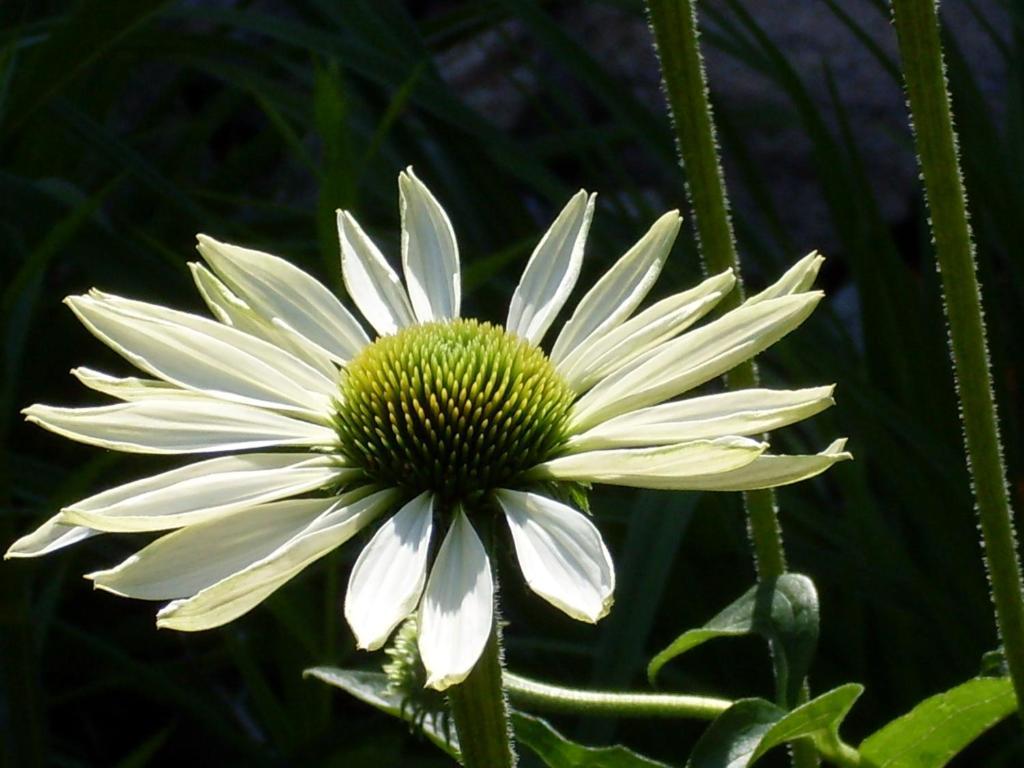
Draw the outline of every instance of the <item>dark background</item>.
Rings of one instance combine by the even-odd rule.
[[[579,186],[601,193],[581,287],[590,284],[664,209],[687,206],[641,6],[635,2],[275,2],[114,0],[7,2],[0,5],[0,303],[2,318],[0,549],[74,499],[169,465],[163,459],[102,453],[24,425],[17,410],[31,403],[96,404],[67,373],[76,364],[127,373],[127,366],[77,324],[60,299],[92,287],[195,310],[201,307],[187,270],[197,231],[283,255],[341,289],[333,209],[351,208],[388,254],[398,253],[396,172],[411,163],[452,215],[464,258],[465,313],[500,321],[525,259],[557,210]],[[881,0],[717,0],[701,4],[711,84],[747,283],[756,290],[814,246],[829,256],[819,281],[830,296],[805,326],[761,357],[765,382],[786,387],[838,382],[837,408],[775,436],[776,450],[814,451],[845,434],[857,459],[779,495],[791,569],[811,575],[821,592],[822,637],[811,680],[816,692],[852,680],[868,686],[843,729],[853,743],[926,697],[977,674],[982,654],[997,646],[964,463],[937,282],[902,98],[893,33]],[[154,629],[155,606],[93,592],[79,574],[116,563],[140,541],[110,535],[44,559],[0,564],[0,756],[11,766],[325,766],[445,765],[445,758],[399,723],[300,675],[308,665],[375,667],[381,659],[356,651],[339,611],[357,541],[316,565],[242,620],[195,636]],[[754,581],[739,497],[602,490],[591,499],[620,575],[616,608],[597,628],[577,624],[527,593],[515,569],[503,563],[509,665],[515,671],[575,685],[643,688],[646,660],[684,629],[703,623]],[[947,52],[975,229],[1010,482],[1018,510],[1023,500],[1020,375],[1024,234],[1024,105],[1020,5],[998,0],[949,0]],[[721,640],[672,663],[661,678],[668,689],[728,696],[771,695],[770,657],[759,640]],[[619,740],[647,754],[681,765],[702,726],[692,722],[581,722],[561,717],[558,727],[587,744]],[[1019,765],[1020,731],[1005,722],[953,765]],[[691,232],[684,230],[656,291],[661,296],[701,276]]]

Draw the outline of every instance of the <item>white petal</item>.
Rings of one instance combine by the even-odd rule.
[[[413,499],[382,525],[361,552],[352,570],[345,599],[345,615],[361,648],[375,650],[383,645],[397,625],[416,609],[426,581],[427,563],[433,524],[433,496],[425,491]]]
[[[751,305],[772,299],[807,291],[814,281],[825,258],[816,251],[812,251],[783,274],[781,278],[764,290],[746,300],[745,305]]]
[[[318,517],[304,529],[268,555],[189,598],[172,602],[158,613],[157,626],[184,631],[198,631],[220,626],[246,613],[313,562],[337,548],[380,514],[395,500],[396,492],[390,489],[367,496],[360,491],[344,496],[334,508]]]
[[[117,377],[85,367],[78,367],[71,370],[71,374],[87,387],[91,389],[125,401],[178,398],[191,399],[207,397],[203,394],[181,388],[174,384],[158,380],[133,377]]]
[[[4,559],[35,557],[48,554],[101,533],[83,526],[69,525],[62,522],[60,513],[45,522],[33,532],[21,537],[12,544],[4,555]]]
[[[310,391],[334,395],[338,372],[328,353],[302,337],[279,318],[268,319],[258,315],[210,272],[198,264],[190,264],[194,272],[199,268],[219,285],[226,295],[234,296],[236,304],[232,319],[245,327],[226,322],[212,322],[208,318],[158,305],[130,299],[102,292],[96,289],[90,290],[88,297],[117,312],[129,317],[183,327],[225,343],[237,345],[254,357],[287,372]]]
[[[66,302],[89,330],[139,368],[181,387],[244,403],[300,413],[309,418],[327,422],[331,399],[336,390],[335,382],[280,348],[262,340],[209,319],[159,306],[102,294],[67,298]]]
[[[97,587],[125,597],[149,600],[163,600],[189,597],[270,554],[305,528],[316,518],[337,504],[339,497],[286,500],[244,508],[218,518],[188,526],[163,536],[131,556],[116,567],[86,575]]]
[[[356,470],[341,468],[333,457],[294,453],[248,454],[210,459],[110,489],[78,502],[63,510],[61,520],[65,523],[84,525],[100,530],[125,532],[166,530],[216,518],[239,509],[300,494],[352,477]]]
[[[573,289],[579,274],[585,245],[593,214],[595,196],[580,190],[567,204],[535,248],[512,298],[505,328],[535,345],[539,344]]]
[[[267,341],[288,351],[332,379],[336,378],[337,370],[327,352],[290,328],[283,327],[278,318],[268,318],[256,312],[208,269],[199,263],[191,262],[189,266],[195,283],[205,302],[215,317],[222,323]]]
[[[432,568],[421,605],[419,620],[419,651],[428,675],[426,685],[440,691],[464,680],[476,664],[488,640],[493,624],[493,585],[489,559],[469,520],[460,509],[456,513]]]
[[[634,317],[602,333],[593,334],[555,366],[576,392],[584,392],[596,382],[626,368],[658,346],[675,337],[713,309],[733,286],[736,280],[730,270],[706,280],[693,289],[673,295],[655,304]]]
[[[198,250],[218,275],[254,310],[268,319],[278,318],[311,343],[322,349],[337,361],[344,362],[355,356],[369,341],[361,326],[330,290],[309,274],[281,258],[262,252],[222,243],[200,234]]]
[[[729,370],[739,363],[755,355],[780,339],[806,319],[823,296],[819,291],[768,300],[752,305],[743,305],[711,323],[662,345],[636,364],[603,380],[575,404],[572,416],[573,431],[577,432],[600,423],[612,417],[672,398]]]
[[[823,472],[837,462],[852,459],[852,455],[844,450],[846,442],[845,438],[834,442],[818,455],[764,455],[744,467],[730,472],[690,477],[680,488],[694,490],[731,491],[745,491],[787,485],[813,477]]]
[[[538,465],[532,472],[539,478],[600,483],[645,488],[668,489],[690,489],[689,478],[732,471],[748,465],[764,452],[768,445],[740,437],[727,437],[713,440],[701,440],[663,447],[591,451],[560,457]]]
[[[552,349],[550,359],[557,363],[590,337],[603,334],[631,315],[643,300],[655,283],[678,233],[682,219],[677,211],[672,211],[659,218],[645,235],[605,273],[579,303],[570,319],[563,327]]]
[[[573,618],[593,623],[606,616],[612,604],[615,582],[614,565],[599,532],[586,516],[568,506],[538,494],[499,489],[495,495],[506,516],[513,538],[520,567],[531,589]]]
[[[250,406],[221,401],[191,392],[192,397],[149,398],[107,406],[80,408],[63,408],[36,404],[23,410],[27,420],[68,438],[110,449],[138,453],[167,454],[237,451],[276,446],[329,446],[336,443],[337,437],[333,429]]]
[[[752,389],[721,393],[662,404],[630,412],[601,423],[589,430],[570,439],[566,449],[571,452],[640,446],[667,445],[691,440],[734,435],[755,435],[785,426],[814,415],[834,404],[832,396],[834,385],[793,391],[781,390]]]
[[[426,186],[417,178],[410,167],[399,175],[400,205],[402,224],[402,260],[409,297],[417,319],[422,323],[459,317],[461,297],[461,279],[458,248],[454,232],[447,214]]]
[[[355,218],[345,211],[337,211],[337,225],[340,239],[343,276],[349,295],[362,313],[380,335],[392,334],[416,322],[406,291],[399,278],[380,251],[359,225]]]

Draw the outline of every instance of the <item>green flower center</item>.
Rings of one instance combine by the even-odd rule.
[[[334,420],[344,455],[374,480],[414,492],[433,491],[447,501],[470,501],[491,489],[513,483],[526,470],[549,457],[563,444],[573,393],[541,350],[492,324],[462,319],[413,326],[371,343],[343,369]]]

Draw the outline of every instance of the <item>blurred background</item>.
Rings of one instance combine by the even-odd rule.
[[[80,327],[60,299],[91,287],[200,311],[188,271],[196,231],[285,256],[341,290],[334,209],[352,209],[388,254],[398,255],[397,171],[411,163],[448,209],[461,242],[467,313],[498,321],[534,243],[571,193],[581,186],[600,194],[580,289],[588,285],[665,210],[687,204],[640,2],[233,0],[5,0],[0,6],[0,326],[2,334],[0,549],[76,498],[181,462],[100,452],[25,425],[17,411],[31,403],[97,404],[67,373],[78,364],[126,374],[129,366]],[[814,452],[844,434],[857,459],[778,495],[791,569],[812,576],[821,594],[822,637],[810,680],[815,691],[856,680],[868,687],[843,729],[853,743],[924,698],[978,674],[982,655],[997,646],[964,463],[938,286],[904,106],[894,37],[884,0],[709,0],[700,4],[710,83],[747,284],[756,290],[813,247],[829,256],[819,281],[829,296],[809,322],[760,358],[764,382],[783,387],[838,382],[836,408],[775,436],[778,450]],[[155,605],[94,593],[80,574],[116,563],[140,543],[111,534],[41,560],[0,564],[0,758],[8,766],[434,766],[448,761],[402,724],[300,675],[310,665],[377,668],[382,657],[357,652],[340,614],[344,588],[358,546],[348,546],[308,570],[258,609],[228,627],[192,636],[154,629]],[[755,580],[739,496],[600,490],[591,500],[620,574],[616,608],[598,627],[579,625],[527,593],[516,570],[502,563],[509,668],[554,682],[603,687],[643,687],[647,660],[684,629],[702,624]],[[984,290],[996,386],[1015,507],[1023,507],[1020,374],[1024,297],[1024,7],[1016,0],[947,0],[947,56]],[[670,665],[660,679],[666,689],[734,697],[773,694],[769,656],[761,640],[711,642]],[[563,733],[591,745],[618,741],[672,764],[682,765],[703,724],[554,719]],[[1020,729],[1004,722],[958,759],[954,766],[1021,765]],[[685,230],[656,289],[657,297],[695,282],[702,274],[690,230]]]

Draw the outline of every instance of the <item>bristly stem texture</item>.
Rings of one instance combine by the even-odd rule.
[[[699,248],[706,271],[716,273],[732,268],[737,280],[735,290],[722,301],[726,310],[739,306],[744,297],[739,260],[722,169],[720,163],[706,76],[700,49],[697,17],[693,0],[647,0],[647,8],[662,72],[667,100],[676,133],[677,145],[687,182],[688,195],[695,221]],[[786,558],[774,492],[770,489],[745,492],[744,498],[749,534],[754,551],[755,566],[759,580],[764,581],[778,577],[786,571]],[[725,378],[730,389],[752,388],[758,384],[758,371],[752,359],[732,369]],[[794,768],[814,768],[818,763],[814,750],[806,743],[800,742],[792,746]]]
[[[462,683],[452,686],[448,692],[452,715],[459,739],[463,765],[467,768],[513,768],[517,763],[510,736],[508,707],[503,682],[500,620],[495,609],[494,623],[488,641],[480,658],[469,675]]]
[[[610,692],[581,690],[553,685],[505,672],[505,687],[511,699],[518,707],[558,713],[573,713],[596,717],[660,717],[714,720],[734,703],[724,699],[689,695]]]
[[[648,0],[647,5],[661,67],[666,95],[676,133],[677,143],[687,181],[687,192],[695,221],[700,253],[707,272],[716,273],[732,268],[737,278],[736,288],[720,304],[726,310],[739,306],[744,296],[738,257],[721,166],[719,161],[711,108],[708,96],[705,72],[699,46],[697,21],[692,0]],[[781,529],[778,522],[774,493],[770,489],[747,492],[744,497],[758,577],[763,581],[782,575],[786,566]],[[733,369],[725,378],[731,389],[756,387],[758,376],[754,361],[748,361]]]
[[[573,689],[549,684],[506,672],[505,687],[513,703],[522,709],[556,713],[579,714],[590,717],[639,718],[672,718],[706,720],[715,720],[735,703],[727,699],[690,695],[650,693],[630,693]],[[819,740],[817,748],[830,763],[847,768],[858,768],[864,764],[858,750],[834,737]],[[806,739],[792,744],[804,743],[813,754],[814,748]]]
[[[1020,573],[991,379],[981,299],[948,91],[943,65],[937,8],[935,0],[893,0],[893,11],[913,125],[943,289],[968,462],[981,528],[996,618],[1018,701],[1024,703],[1024,611]]]

